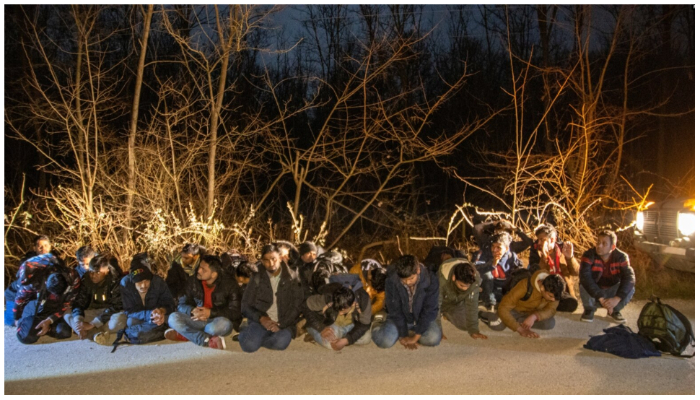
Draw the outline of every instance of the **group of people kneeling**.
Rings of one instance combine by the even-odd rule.
[[[407,349],[438,345],[444,337],[442,331],[443,318],[475,339],[487,339],[480,331],[480,322],[494,330],[510,329],[525,337],[540,337],[532,329],[554,329],[556,312],[574,312],[578,307],[573,277],[579,276],[583,310],[581,321],[590,322],[599,306],[616,322],[625,323],[621,311],[634,294],[635,278],[627,254],[616,248],[616,234],[608,229],[599,233],[596,246],[585,252],[578,263],[571,242],[558,243],[556,229],[547,223],[536,228],[534,241],[510,225],[499,222],[477,226],[478,251],[469,257],[450,247],[434,247],[422,264],[414,255],[404,255],[388,266],[368,258],[347,269],[339,252],[325,252],[310,241],[298,246],[283,241],[263,246],[258,263],[237,254],[210,255],[200,245],[186,244],[167,270],[159,273],[146,253],[135,254],[125,275],[112,256],[96,254],[88,245],[77,251],[78,266],[70,268],[51,252],[51,244],[45,235],[35,239],[35,253],[26,255],[15,280],[6,291],[5,324],[16,326],[19,342],[32,344],[45,334],[62,340],[75,333],[81,338],[116,347],[121,343],[141,344],[165,339],[190,342],[216,349],[226,349],[228,339],[238,341],[243,352],[256,352],[260,347],[284,351],[294,338],[307,332],[304,340],[335,350],[373,342],[382,349],[394,346],[397,341]],[[529,267],[524,268],[516,253],[530,248]],[[523,240],[513,241],[509,231],[517,233]]]

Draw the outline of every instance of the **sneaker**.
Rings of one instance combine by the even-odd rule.
[[[225,338],[220,336],[212,336],[209,340],[208,344],[209,348],[221,350],[225,350],[226,349],[226,345]]]
[[[580,319],[580,321],[585,322],[592,322],[594,318],[595,311],[593,310],[584,310],[584,311]]]
[[[96,334],[95,334],[93,338],[93,341],[98,344],[108,346],[112,344],[110,332],[100,332]]]
[[[315,342],[315,340],[313,336],[309,333],[307,333],[304,337],[304,339],[303,339],[305,343],[311,343]]]
[[[616,323],[622,324],[626,323],[626,319],[622,316],[621,312],[617,311],[614,311],[611,316]]]
[[[231,340],[235,342],[239,342],[239,333],[236,333],[232,336]]]
[[[173,341],[187,341],[189,340],[175,330],[171,328],[172,329],[167,329],[164,334],[165,338],[165,339]]]
[[[378,314],[373,317],[373,322],[381,323],[382,322],[385,320],[385,316],[382,314]]]

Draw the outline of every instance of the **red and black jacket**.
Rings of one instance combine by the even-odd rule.
[[[579,274],[580,282],[586,292],[596,299],[603,297],[603,290],[601,286],[610,287],[620,282],[616,295],[622,299],[628,296],[635,286],[635,275],[633,269],[631,268],[628,255],[618,249],[614,249],[611,254],[607,265],[596,253],[596,249],[592,248],[585,252],[581,258]]]

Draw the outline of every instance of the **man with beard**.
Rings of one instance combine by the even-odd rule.
[[[296,324],[300,319],[301,305],[304,300],[304,295],[302,287],[296,274],[288,268],[281,258],[279,250],[273,243],[263,247],[261,261],[263,268],[254,274],[247,287],[243,296],[242,307],[242,315],[248,319],[248,326],[242,329],[238,337],[241,348],[244,352],[255,352],[261,347],[274,350],[283,350],[287,348],[292,340],[296,335]]]

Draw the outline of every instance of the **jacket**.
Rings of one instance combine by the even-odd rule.
[[[614,282],[611,286],[620,282],[616,295],[622,299],[628,296],[635,286],[635,274],[629,262],[629,258],[627,254],[618,249],[614,249],[611,253],[607,267],[594,248],[591,248],[582,255],[579,273],[580,282],[583,287],[593,298],[598,299],[603,297],[603,291],[598,284],[603,275],[604,269],[609,268],[609,273],[612,277]]]
[[[212,306],[211,311],[210,318],[224,317],[231,321],[236,331],[238,331],[242,320],[241,311],[241,290],[237,282],[222,274],[214,283],[215,287],[211,295]],[[204,303],[204,295],[203,282],[194,275],[187,280],[186,295],[179,298],[178,311],[187,315],[190,315],[193,308],[202,307]]]
[[[174,298],[180,298],[186,294],[186,289],[189,276],[185,271],[180,262],[176,261],[173,261],[169,270],[168,271],[165,281],[170,291]],[[197,265],[198,267],[199,258],[197,261]]]
[[[37,300],[37,308],[36,315],[47,316],[54,323],[61,318],[70,306],[80,289],[80,279],[78,273],[73,269],[65,267],[61,261],[50,252],[32,257],[22,263],[18,272],[19,284],[13,311],[15,321],[19,320],[26,305],[33,300]],[[67,283],[65,291],[59,295],[52,295],[45,288],[46,279],[53,273],[62,273]]]
[[[300,319],[302,304],[304,300],[304,291],[296,273],[288,268],[283,261],[281,267],[281,276],[276,295],[278,311],[278,323],[281,329],[288,329],[292,334],[292,338],[296,337],[296,324]],[[268,316],[267,312],[272,305],[273,294],[269,276],[265,268],[261,268],[252,277],[245,290],[242,301],[242,315],[252,321],[258,322],[262,316]]]
[[[325,328],[333,324],[336,320],[339,313],[332,308],[333,302],[333,293],[343,285],[339,283],[329,283],[319,289],[319,294],[311,296],[304,301],[302,309],[304,316],[307,321],[307,325],[320,332]],[[368,294],[361,288],[355,291],[357,306],[352,312],[353,328],[346,336],[349,344],[353,344],[369,330],[371,323],[372,316],[371,311],[371,303]]]
[[[519,312],[529,314],[537,314],[539,321],[545,320],[554,316],[559,303],[559,301],[548,302],[542,295],[538,283],[549,275],[549,272],[543,271],[539,271],[530,277],[530,283],[532,286],[532,292],[530,298],[526,301],[521,300],[527,292],[528,281],[524,279],[517,283],[502,299],[498,309],[498,315],[505,325],[513,331],[517,331],[519,325],[515,317],[510,313],[513,309]]]
[[[163,279],[156,275],[153,276],[150,286],[145,298],[145,305],[142,301],[133,281],[131,275],[125,275],[121,281],[120,286],[123,308],[128,318],[137,319],[146,322],[150,321],[152,310],[163,307],[166,311],[166,315],[172,313],[175,309],[175,303],[172,295]]]
[[[518,269],[523,268],[522,260],[519,259],[516,253],[509,251],[507,251],[498,262],[506,276],[502,279],[508,279],[513,272]],[[473,261],[476,267],[480,270],[486,266],[491,266],[490,270],[494,270],[497,268],[492,265],[493,260],[493,256],[490,251],[485,257],[483,252],[478,252]]]
[[[456,264],[468,262],[465,258],[454,258],[446,260],[442,263],[438,272],[439,286],[440,293],[439,300],[440,312],[444,314],[463,302],[466,306],[467,314],[467,330],[469,334],[479,333],[478,304],[480,291],[481,279],[480,274],[476,273],[475,280],[466,291],[459,290],[451,278],[454,276],[454,268]]]
[[[414,332],[421,335],[425,333],[431,323],[437,319],[439,312],[439,285],[437,277],[433,275],[422,265],[420,265],[420,275],[415,292],[413,300],[413,310],[409,310],[409,304],[408,293],[394,269],[386,279],[386,307],[388,314],[387,318],[393,321],[399,330],[399,337],[407,337],[409,332],[408,327],[409,324],[415,324]]]
[[[121,277],[114,269],[113,272],[107,275],[103,281],[98,284],[94,284],[87,273],[81,281],[81,288],[73,302],[72,307],[72,315],[77,318],[85,316],[85,310],[90,308],[95,309],[104,308],[103,312],[91,322],[95,326],[99,327],[108,322],[112,315],[119,312],[123,309],[121,294],[120,283]]]
[[[358,275],[362,281],[363,287],[369,296],[371,303],[371,310],[373,316],[385,309],[385,291],[378,292],[373,288],[365,275],[365,271],[363,271],[361,265],[358,263],[352,267],[349,273]]]

